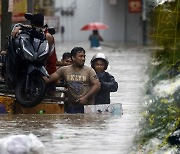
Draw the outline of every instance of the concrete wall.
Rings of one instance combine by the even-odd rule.
[[[130,43],[142,44],[143,40],[142,42],[142,20],[141,13],[129,13],[127,9],[126,14],[126,32],[127,42]],[[128,5],[127,3],[126,5]]]
[[[133,42],[139,44],[141,43],[141,30],[142,28],[140,20],[140,15],[142,14],[132,14],[128,13],[128,5],[127,0],[117,0],[117,4],[116,5],[112,5],[108,2],[111,0],[56,0],[55,2],[55,6],[56,8],[60,8],[58,13],[57,11],[55,15],[60,16],[60,25],[62,25],[65,27],[64,40],[65,42],[74,41],[74,42],[81,41],[87,41],[91,31],[80,31],[81,27],[86,24],[88,23],[97,21],[102,22],[108,25],[110,29],[104,30],[100,30],[100,34],[104,39],[106,41],[113,41],[122,43],[127,42]],[[73,16],[61,15],[60,11],[63,9],[67,9],[72,6],[73,9],[74,7],[74,14]],[[57,41],[61,41],[63,39],[62,38],[60,33],[55,36]]]
[[[109,25],[109,28],[105,34],[104,32],[104,37],[109,41],[117,41],[124,42],[125,30],[125,13],[124,0],[119,0],[116,5],[111,5],[109,4],[109,0],[103,0],[104,12],[103,11],[104,15],[103,21]]]

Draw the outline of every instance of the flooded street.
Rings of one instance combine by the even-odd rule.
[[[122,103],[123,111],[123,116],[113,115],[102,115],[98,114],[92,115],[71,115],[67,114],[57,115],[47,115],[43,114],[31,115],[0,115],[0,138],[16,134],[27,134],[32,133],[38,136],[44,144],[46,149],[45,154],[75,154],[79,153],[84,154],[88,153],[89,154],[93,153],[100,154],[128,154],[130,149],[133,145],[133,139],[138,129],[138,124],[141,117],[142,105],[144,101],[145,93],[145,86],[147,79],[146,71],[149,60],[149,54],[140,47],[132,47],[127,48],[123,47],[119,47],[119,50],[105,47],[100,51],[89,50],[89,43],[80,43],[70,44],[67,43],[56,46],[59,60],[63,52],[68,52],[75,46],[82,46],[86,51],[86,65],[90,65],[90,60],[95,53],[102,52],[109,58],[110,66],[107,71],[114,76],[119,85],[119,88],[117,92],[111,94],[111,103]]]

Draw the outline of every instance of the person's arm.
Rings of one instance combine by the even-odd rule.
[[[18,23],[14,25],[12,31],[11,30],[11,35],[14,37],[18,34],[22,24],[20,23]]]
[[[49,44],[54,44],[54,40],[53,36],[49,33],[47,31],[46,35],[46,39],[47,39]]]
[[[55,48],[55,43],[54,38],[51,34],[47,32],[46,34],[46,38],[48,42],[50,50],[51,54],[52,52]]]
[[[86,95],[78,99],[77,102],[79,102],[81,104],[86,104],[87,100],[88,102],[89,97],[91,97],[92,96],[100,90],[100,82],[97,80],[96,79],[93,83],[91,88]]]
[[[58,73],[56,72],[55,72],[49,76],[49,77],[48,83],[55,82],[53,81],[58,81],[60,77]]]
[[[100,41],[104,41],[102,37],[99,35],[99,39]]]
[[[115,80],[114,76],[113,76],[110,74],[106,72],[107,78],[108,76],[108,81],[104,81],[100,79],[102,78],[99,78],[101,85],[102,92],[103,91],[116,92],[118,88],[118,84]]]
[[[11,34],[13,37],[13,38],[19,33],[20,27],[14,27],[11,33]]]
[[[18,34],[22,27],[27,28],[31,28],[31,25],[24,25],[20,23],[18,23],[14,25],[12,31],[11,30],[11,35],[14,37],[16,37],[17,33]]]
[[[56,64],[56,66],[64,66],[62,59],[61,61],[57,61]]]
[[[44,78],[44,79],[47,84],[52,82],[56,82],[61,78],[62,72],[62,68],[59,68],[58,70],[50,75],[49,78]]]

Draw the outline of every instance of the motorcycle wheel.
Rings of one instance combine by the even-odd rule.
[[[17,102],[18,103],[22,106],[28,108],[33,107],[37,105],[41,102],[44,97],[45,91],[45,82],[42,77],[35,75],[31,75],[33,76],[30,76],[28,85],[28,89],[26,89],[26,77],[24,77],[18,80],[15,90],[15,94]]]

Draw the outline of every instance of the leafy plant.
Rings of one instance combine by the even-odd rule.
[[[167,2],[162,5],[159,5],[152,10],[149,14],[150,24],[150,33],[149,37],[153,42],[153,44],[162,48],[152,52],[152,62],[150,66],[149,77],[150,79],[148,83],[149,91],[159,82],[162,80],[167,80],[176,76],[180,73],[180,1],[177,0],[172,2]],[[177,127],[180,123],[180,110],[177,104],[178,104],[177,99],[173,99],[173,95],[166,96],[166,98],[159,98],[154,94],[148,93],[150,98],[148,106],[145,109],[144,115],[140,125],[140,130],[136,138],[135,143],[143,150],[150,141],[151,140],[156,138],[161,141],[156,148],[162,148],[166,146],[169,146],[167,140],[170,135]],[[151,152],[152,154],[155,149],[152,149]]]

